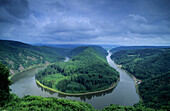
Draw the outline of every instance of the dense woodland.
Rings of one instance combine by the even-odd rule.
[[[123,66],[121,67],[126,70],[130,73],[137,77],[137,78],[142,80],[142,82],[139,86],[139,90],[140,94],[142,97],[145,105],[149,107],[155,108],[170,109],[170,99],[169,101],[170,95],[170,72],[169,74],[170,68],[170,49],[168,48],[164,48],[166,49],[150,49],[130,50],[123,50],[113,53],[114,54],[110,57],[118,64]]]
[[[20,71],[24,70],[26,68],[30,67],[34,65],[50,63],[56,62],[64,59],[67,54],[71,49],[56,48],[52,47],[42,46],[34,46],[27,44],[15,41],[0,40],[0,62],[6,65],[10,68],[10,72],[13,74]]]
[[[170,109],[170,99],[169,101],[170,95],[170,72],[165,73],[158,76],[149,78],[143,81],[140,85],[139,90],[142,97],[146,106],[151,107],[158,109],[159,108],[164,109],[168,109],[166,110]]]
[[[71,52],[71,56],[74,55],[70,61],[63,63],[64,62],[54,64],[49,66],[45,69],[39,72],[36,76],[37,79],[44,85],[63,92],[70,93],[80,93],[96,91],[108,88],[109,87],[113,84],[117,82],[119,76],[118,72],[109,66],[105,58],[105,57],[107,53],[104,49],[98,46],[83,46],[77,48],[72,51]]]

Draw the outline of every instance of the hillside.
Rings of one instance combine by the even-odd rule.
[[[170,86],[169,76],[170,66],[170,49],[168,48],[164,49],[150,49],[130,50],[125,50],[119,51],[113,54],[111,57],[117,64],[122,65],[122,68],[126,70],[130,73],[137,77],[138,79],[142,79],[142,83],[139,86],[139,90],[140,94],[143,99],[145,105],[149,107],[156,108],[161,108],[166,109],[170,108],[169,106],[170,102],[168,98],[170,98],[169,92],[170,92],[169,88]]]
[[[113,48],[109,51],[113,53],[123,50],[132,50],[145,49],[159,49],[166,48],[170,48],[170,46],[122,46],[114,48]]]
[[[66,49],[56,48],[44,46],[34,46],[27,44],[15,41],[1,40],[0,41],[0,62],[1,62],[9,67],[10,69],[11,74],[13,74],[20,71],[24,70],[26,68],[33,66],[33,65],[44,64],[50,63],[62,60],[64,60],[65,57],[70,50],[71,49]]]
[[[169,71],[170,65],[170,49],[143,49],[139,50],[124,50],[114,53],[111,57],[117,64],[122,65],[122,68],[126,70],[137,77],[137,78],[142,79],[147,79],[149,77],[153,77],[155,76]]]
[[[44,98],[46,97],[36,96],[26,96],[22,98],[20,98],[13,94],[11,94],[10,102],[9,102],[6,104],[1,109],[5,111],[40,111],[159,111],[159,110],[148,108],[142,105],[134,106],[125,106],[111,105],[101,110],[98,110],[91,106],[90,104],[78,101],[73,101],[65,99],[61,99],[50,97]]]
[[[105,89],[116,83],[119,77],[119,76],[118,72],[109,66],[105,58],[104,57],[107,51],[100,47],[94,46],[82,46],[84,47],[79,47],[73,50],[72,53],[74,52],[74,55],[70,61],[63,63],[57,63],[53,65],[48,66],[47,68],[37,74],[36,77],[40,82],[46,86],[50,87],[57,90],[68,93],[78,93],[91,92],[100,90]]]
[[[170,99],[169,101],[170,95],[170,72],[169,72],[162,74],[156,77],[152,77],[143,81],[140,85],[139,89],[140,93],[140,94],[142,97],[144,101],[144,103],[147,107],[151,107],[157,109],[159,108],[169,110],[170,108]]]
[[[85,50],[90,47],[94,49],[100,56],[105,58],[107,54],[106,50],[100,47],[101,46],[90,45],[88,46],[81,46],[74,49],[69,52],[68,57],[72,58],[73,57],[77,55]]]

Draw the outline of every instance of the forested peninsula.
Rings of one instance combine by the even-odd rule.
[[[67,62],[63,63],[64,62],[59,62],[49,66],[43,70],[38,72],[36,75],[36,79],[41,83],[44,85],[59,91],[67,93],[82,93],[99,91],[110,87],[117,83],[117,81],[119,78],[119,74],[115,69],[111,68],[107,62],[105,57],[107,53],[102,47],[96,46],[81,46],[83,47],[78,47],[71,51],[69,57],[73,57]]]

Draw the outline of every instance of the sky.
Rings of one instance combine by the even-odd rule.
[[[164,46],[166,45],[170,45],[170,0],[0,0],[0,39],[7,40],[12,40],[19,41],[31,44],[97,44],[120,45],[154,45],[158,46],[160,45]]]

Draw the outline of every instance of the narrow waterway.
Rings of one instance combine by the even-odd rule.
[[[133,79],[124,71],[117,67],[115,63],[110,59],[111,54],[108,50],[108,53],[107,60],[111,67],[115,68],[120,74],[120,80],[118,84],[115,88],[105,92],[94,94],[87,95],[83,96],[67,96],[47,90],[37,85],[35,79],[35,74],[39,68],[40,69],[44,67],[42,67],[36,68],[25,71],[17,75],[12,79],[13,83],[10,88],[13,90],[11,92],[16,94],[20,97],[22,97],[26,95],[35,95],[45,97],[52,97],[63,98],[72,100],[76,100],[86,102],[90,104],[94,107],[98,109],[101,109],[112,104],[116,104],[125,106],[129,106],[133,105],[139,101],[139,97],[136,92],[135,87],[135,85]],[[65,62],[69,60],[69,58],[66,58]]]

